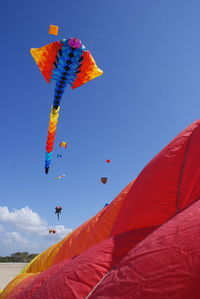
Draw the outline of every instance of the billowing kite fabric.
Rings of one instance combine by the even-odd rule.
[[[60,106],[60,102],[65,89],[67,85],[70,85],[73,89],[80,86],[89,81],[101,75],[104,72],[98,68],[90,52],[84,46],[79,39],[75,38],[71,38],[69,39],[64,39],[59,42],[54,42],[40,48],[32,48],[30,51],[34,59],[47,82],[49,82],[52,80],[56,81],[55,92],[54,98],[53,105],[51,109],[49,126],[48,130],[48,134],[46,146],[45,169],[45,173],[47,174],[50,166],[55,137],[59,114]]]
[[[200,120],[192,124],[164,148],[143,170],[136,179],[129,184],[114,200],[97,214],[59,242],[48,249],[35,258],[2,292],[1,298],[18,299],[46,299],[50,298],[61,299],[65,298],[72,299],[88,298],[93,299],[99,298],[152,299],[189,299],[200,299],[200,201]]]

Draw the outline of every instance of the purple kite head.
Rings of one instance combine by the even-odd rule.
[[[69,46],[73,48],[77,48],[76,49],[81,47],[82,45],[82,43],[80,39],[74,38],[70,38],[68,41]]]

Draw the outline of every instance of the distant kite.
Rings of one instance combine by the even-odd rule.
[[[108,159],[107,161],[106,159],[106,163],[110,163],[112,161]]]
[[[59,221],[59,216],[61,213],[62,207],[58,206],[56,206],[55,209],[55,215],[56,213]]]
[[[65,177],[67,175],[64,174],[56,177],[54,178],[56,179],[61,179]]]
[[[67,142],[63,141],[60,143],[60,147],[68,148],[67,147]]]
[[[62,154],[57,154],[57,158],[62,158]]]
[[[101,180],[102,183],[105,184],[107,183],[108,179],[107,177],[102,177]]]
[[[57,231],[52,229],[50,230],[49,231],[50,234],[55,234],[56,232]]]
[[[40,48],[32,48],[30,51],[35,61],[46,80],[48,83],[52,80],[56,81],[54,101],[51,109],[49,126],[48,130],[48,134],[46,146],[45,169],[45,173],[47,174],[49,170],[52,154],[59,114],[60,106],[60,102],[65,89],[67,85],[70,85],[73,89],[80,86],[89,81],[101,75],[102,75],[103,71],[98,68],[91,54],[85,47],[79,39],[75,38],[68,39],[64,39],[60,41],[49,44]]]
[[[56,35],[57,37],[58,34],[59,26],[55,25],[50,25],[49,28],[49,34],[52,35]]]

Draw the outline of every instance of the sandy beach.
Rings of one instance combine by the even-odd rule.
[[[6,288],[4,287],[22,270],[26,264],[27,263],[0,263],[0,289]]]

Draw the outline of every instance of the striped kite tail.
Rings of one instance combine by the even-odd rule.
[[[54,144],[55,137],[59,114],[60,106],[56,107],[53,107],[51,108],[50,119],[49,123],[47,140],[46,144],[46,148],[45,165],[45,173],[48,174],[49,169],[51,161],[53,148]]]

